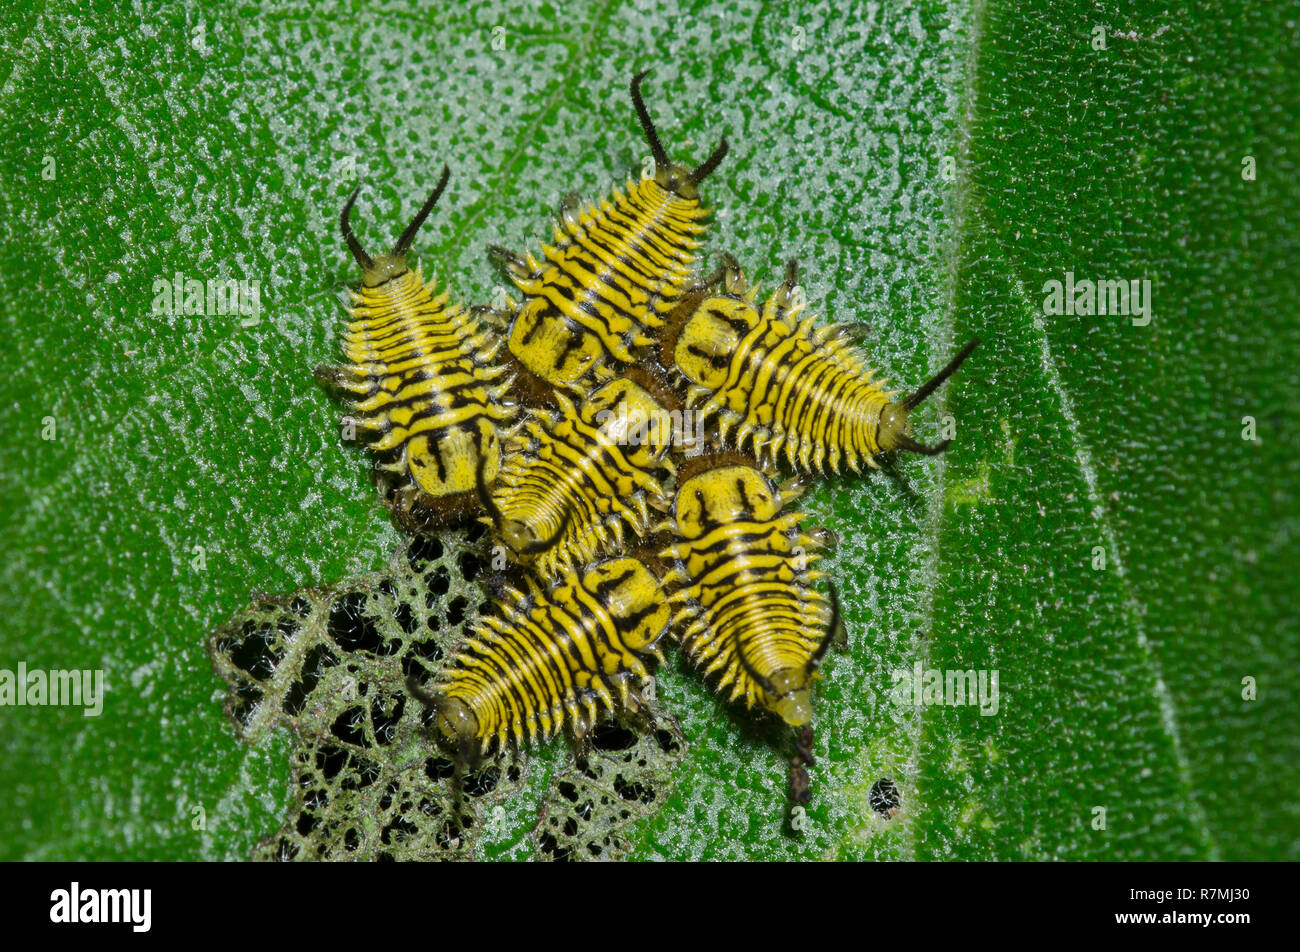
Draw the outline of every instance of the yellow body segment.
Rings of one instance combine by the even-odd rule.
[[[347,365],[330,370],[331,377],[350,399],[356,436],[380,457],[375,466],[411,483],[427,496],[437,499],[475,491],[478,462],[483,457],[488,478],[494,477],[499,465],[498,425],[510,419],[511,413],[503,401],[508,383],[503,377],[507,370],[493,363],[498,346],[470,312],[449,303],[446,294],[436,295],[418,272],[404,271],[376,287],[364,286],[354,297],[342,343]]]
[[[657,644],[666,632],[671,613],[655,576],[637,560],[624,557],[597,562],[583,572],[567,571],[548,592],[532,583],[529,595],[510,589],[493,614],[483,619],[435,684],[430,702],[438,713],[439,732],[471,762],[508,746],[545,740],[566,729],[579,744],[604,710],[639,715],[648,708],[639,686],[650,677],[649,659],[663,660]]]
[[[665,582],[679,585],[670,599],[675,611],[674,627],[691,662],[718,680],[718,687],[733,701],[744,698],[747,707],[762,706],[796,727],[811,720],[811,691],[833,613],[826,597],[811,585],[825,574],[810,567],[820,558],[817,539],[799,529],[805,514],[783,511],[780,492],[763,473],[744,465],[723,465],[700,473],[683,482],[676,495],[671,526],[678,541],[661,554],[677,563]]]
[[[561,394],[557,394],[558,410],[541,409],[531,414],[508,443],[509,452],[491,494],[491,523],[514,557],[547,576],[574,564],[583,564],[622,545],[626,529],[641,537],[649,525],[648,503],[663,500],[661,481],[674,471],[667,455],[675,431],[670,413],[640,384],[625,378],[604,384],[579,407]]]
[[[838,326],[814,328],[814,317],[799,318],[803,306],[794,300],[785,284],[759,309],[754,290],[705,298],[681,327],[673,354],[676,366],[692,384],[687,403],[708,422],[716,421],[723,442],[741,449],[750,448],[763,459],[774,461],[782,455],[791,466],[805,472],[839,472],[842,465],[858,472],[864,464],[876,468],[875,456],[894,448],[880,438],[881,416],[892,396]]]
[[[636,184],[629,182],[626,191],[615,190],[611,198],[556,227],[554,245],[543,246],[541,263],[531,255],[526,260],[532,275],[513,277],[525,300],[513,321],[508,341],[510,352],[529,370],[555,386],[577,392],[614,374],[611,366],[634,362],[633,348],[651,345],[645,330],[659,328],[690,277],[690,268],[700,241],[702,210],[698,199],[684,199],[649,179]]]
[[[617,368],[637,361],[636,349],[653,344],[646,331],[659,329],[689,281],[691,265],[701,242],[706,212],[699,200],[698,185],[727,154],[726,140],[695,170],[672,162],[667,156],[640,95],[644,72],[633,79],[629,92],[655,162],[655,175],[628,184],[597,205],[581,209],[566,199],[555,229],[554,244],[543,246],[541,260],[530,254],[525,260],[497,247],[493,251],[523,295],[523,303],[514,311],[508,337],[508,349],[524,368],[556,388],[581,395],[614,376]]]

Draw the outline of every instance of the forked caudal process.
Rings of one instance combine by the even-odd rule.
[[[796,292],[798,268],[790,261],[781,285],[763,302],[730,254],[709,274],[694,270],[709,216],[699,190],[729,152],[725,137],[697,166],[672,160],[642,98],[643,72],[630,82],[632,105],[655,162],[654,174],[614,189],[596,204],[565,198],[549,244],[521,255],[493,245],[488,255],[519,291],[505,308],[465,307],[406,264],[413,238],[446,189],[448,170],[388,253],[371,256],[352,228],[355,190],[342,210],[341,232],[363,275],[342,338],[345,364],[316,371],[350,406],[343,431],[372,453],[375,478],[398,526],[411,535],[439,535],[476,520],[486,524],[510,565],[470,637],[427,683],[408,682],[408,690],[427,707],[431,738],[465,768],[565,733],[579,758],[585,757],[593,724],[610,715],[642,730],[654,721],[653,676],[673,643],[727,701],[774,716],[792,728],[788,795],[797,803],[811,802],[815,687],[829,647],[847,643],[835,585],[815,565],[835,541],[829,527],[808,527],[797,501],[814,480],[874,469],[884,453],[942,453],[950,441],[928,445],[912,437],[908,414],[952,374],[978,344],[973,340],[925,384],[900,399],[875,372],[848,327],[817,323]],[[703,440],[687,450],[680,423],[685,414],[701,421]]]

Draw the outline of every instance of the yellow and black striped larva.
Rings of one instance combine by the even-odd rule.
[[[661,482],[675,471],[667,455],[674,437],[674,422],[652,378],[633,370],[629,376],[603,384],[579,407],[557,390],[558,410],[543,408],[532,412],[507,440],[507,454],[495,486],[489,490],[485,472],[480,491],[496,533],[515,558],[545,576],[572,565],[585,563],[622,546],[626,528],[639,538],[649,526],[648,502],[663,510],[668,508]]]
[[[512,418],[512,408],[505,403],[506,368],[493,362],[501,343],[492,341],[473,313],[448,302],[447,293],[435,294],[436,284],[426,284],[419,269],[410,271],[406,259],[412,240],[446,187],[450,169],[444,167],[439,183],[388,254],[368,256],[350,227],[349,216],[360,188],[351,194],[339,218],[343,237],[363,272],[362,289],[351,294],[353,303],[343,335],[344,366],[317,368],[317,378],[341,392],[353,411],[343,422],[376,455],[375,468],[391,489],[394,514],[405,527],[418,530],[471,509],[477,496],[477,473],[482,468],[491,480],[499,467],[498,425]]]
[[[948,439],[931,446],[917,442],[909,433],[908,414],[956,370],[979,342],[975,339],[921,388],[895,403],[844,329],[833,324],[815,330],[813,317],[799,317],[804,307],[796,298],[797,265],[790,261],[782,284],[760,309],[735,259],[725,255],[723,268],[713,280],[726,283],[723,295],[700,290],[685,298],[670,318],[660,349],[664,366],[675,366],[691,383],[686,403],[706,421],[716,421],[724,445],[753,450],[762,459],[775,462],[782,453],[790,466],[806,473],[839,472],[842,464],[857,472],[864,465],[878,467],[875,456],[900,449],[933,456],[949,447]]]
[[[660,554],[676,564],[663,582],[679,586],[669,599],[674,608],[674,628],[691,663],[717,679],[717,686],[732,702],[744,698],[747,707],[759,706],[775,714],[796,729],[796,754],[790,768],[790,793],[795,802],[808,803],[810,796],[806,765],[812,764],[812,690],[818,666],[840,626],[838,601],[832,586],[829,599],[812,585],[825,574],[812,568],[830,537],[824,530],[805,532],[800,528],[804,513],[781,510],[803,490],[797,482],[776,487],[764,473],[728,454],[694,461],[684,468],[669,525],[678,541]]]
[[[470,768],[492,753],[548,739],[565,730],[581,757],[588,733],[604,710],[648,723],[650,711],[640,686],[651,677],[648,661],[663,661],[658,644],[667,630],[671,613],[656,576],[636,558],[620,557],[597,562],[580,573],[570,569],[546,592],[530,579],[528,595],[511,588],[497,605],[498,613],[485,617],[428,692],[411,683],[411,691],[435,713],[438,736]]]
[[[644,72],[632,79],[631,98],[655,161],[655,176],[630,183],[597,206],[580,209],[576,197],[565,198],[555,229],[554,245],[543,245],[541,262],[529,254],[525,260],[496,245],[488,252],[525,296],[509,328],[508,349],[522,367],[545,383],[580,395],[615,375],[610,365],[634,363],[633,349],[653,344],[645,330],[658,328],[687,283],[706,212],[699,202],[698,186],[717,166],[729,150],[725,138],[703,164],[693,169],[670,162],[639,92]]]

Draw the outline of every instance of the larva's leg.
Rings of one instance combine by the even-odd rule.
[[[488,256],[493,265],[513,280],[520,281],[527,281],[534,278],[535,276],[525,260],[502,246],[493,245],[488,247]]]
[[[562,197],[559,209],[559,219],[562,226],[572,234],[578,231],[580,223],[581,209],[581,197],[575,192],[569,192]]]
[[[791,478],[782,483],[778,488],[779,503],[783,507],[800,498],[812,486],[815,481],[810,475],[799,475]]]
[[[591,742],[590,733],[592,725],[585,714],[580,713],[572,720],[571,735],[571,743],[575,759],[579,768],[585,770],[593,747]]]
[[[724,273],[725,288],[729,294],[742,295],[748,291],[749,286],[745,275],[736,258],[729,253],[724,253],[720,256]]]
[[[831,529],[824,527],[820,527],[809,532],[810,536],[818,546],[828,553],[834,553],[838,548],[839,542],[838,535]]]
[[[875,336],[875,331],[869,321],[861,321],[850,324],[835,324],[835,331],[850,344],[859,345]]]
[[[375,384],[371,379],[358,376],[355,372],[346,367],[324,365],[320,365],[315,368],[313,375],[318,384],[336,391],[343,391],[354,395],[367,394],[375,389]]]
[[[775,293],[775,300],[777,304],[783,311],[791,309],[795,302],[795,289],[798,284],[798,264],[796,260],[792,259],[787,262],[784,280]]]
[[[475,318],[499,333],[507,333],[515,312],[507,308],[495,308],[488,305],[477,305],[471,308],[471,312]]]
[[[627,700],[624,713],[625,720],[639,733],[649,732],[656,728],[655,718],[649,704],[638,686],[632,684],[633,676],[626,672],[618,676],[628,681]]]

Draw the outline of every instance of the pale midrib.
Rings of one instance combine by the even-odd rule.
[[[1076,459],[1087,490],[1093,516],[1103,535],[1123,592],[1123,611],[1153,678],[1152,692],[1157,701],[1163,730],[1170,739],[1181,785],[1186,792],[1187,816],[1202,835],[1210,860],[1220,860],[1220,851],[1210,831],[1206,814],[1196,797],[1190,765],[1182,743],[1174,701],[1141,620],[1144,611],[1129,583],[1114,530],[1107,518],[1091,455],[1083,436],[1071,397],[1056,369],[1045,324],[1022,285],[1018,287],[1022,301],[1028,304],[1040,342],[1042,369],[1060,403],[1061,411],[1073,443]],[[975,109],[975,85],[978,74],[978,56],[988,0],[973,0],[968,20],[970,29],[962,98],[955,140],[956,168],[948,242],[945,247],[946,296],[942,340],[949,345],[955,320],[955,302],[959,286],[961,253],[970,200],[969,169],[970,126]],[[922,571],[924,609],[923,624],[913,657],[927,667],[934,620],[935,592],[939,582],[939,544],[944,506],[942,487],[946,468],[943,454],[936,458],[935,487],[927,516],[930,546]],[[908,765],[917,779],[926,707],[921,705],[910,729],[911,750]],[[905,856],[915,858],[917,814],[905,813]]]
[[[1092,455],[1082,434],[1071,396],[1057,369],[1043,316],[1022,284],[1017,283],[1020,299],[1033,316],[1034,328],[1039,337],[1042,369],[1059,401],[1061,413],[1071,437],[1076,460],[1087,489],[1091,516],[1105,539],[1107,555],[1114,567],[1123,594],[1123,614],[1136,639],[1152,678],[1152,693],[1157,702],[1162,726],[1171,743],[1180,782],[1186,796],[1186,814],[1205,840],[1209,860],[1219,861],[1222,857],[1210,829],[1207,816],[1196,795],[1189,762],[1181,738],[1176,707],[1155,651],[1148,638],[1142,620],[1146,611],[1132,590],[1116,536],[1107,514],[1107,509],[1098,486]]]

